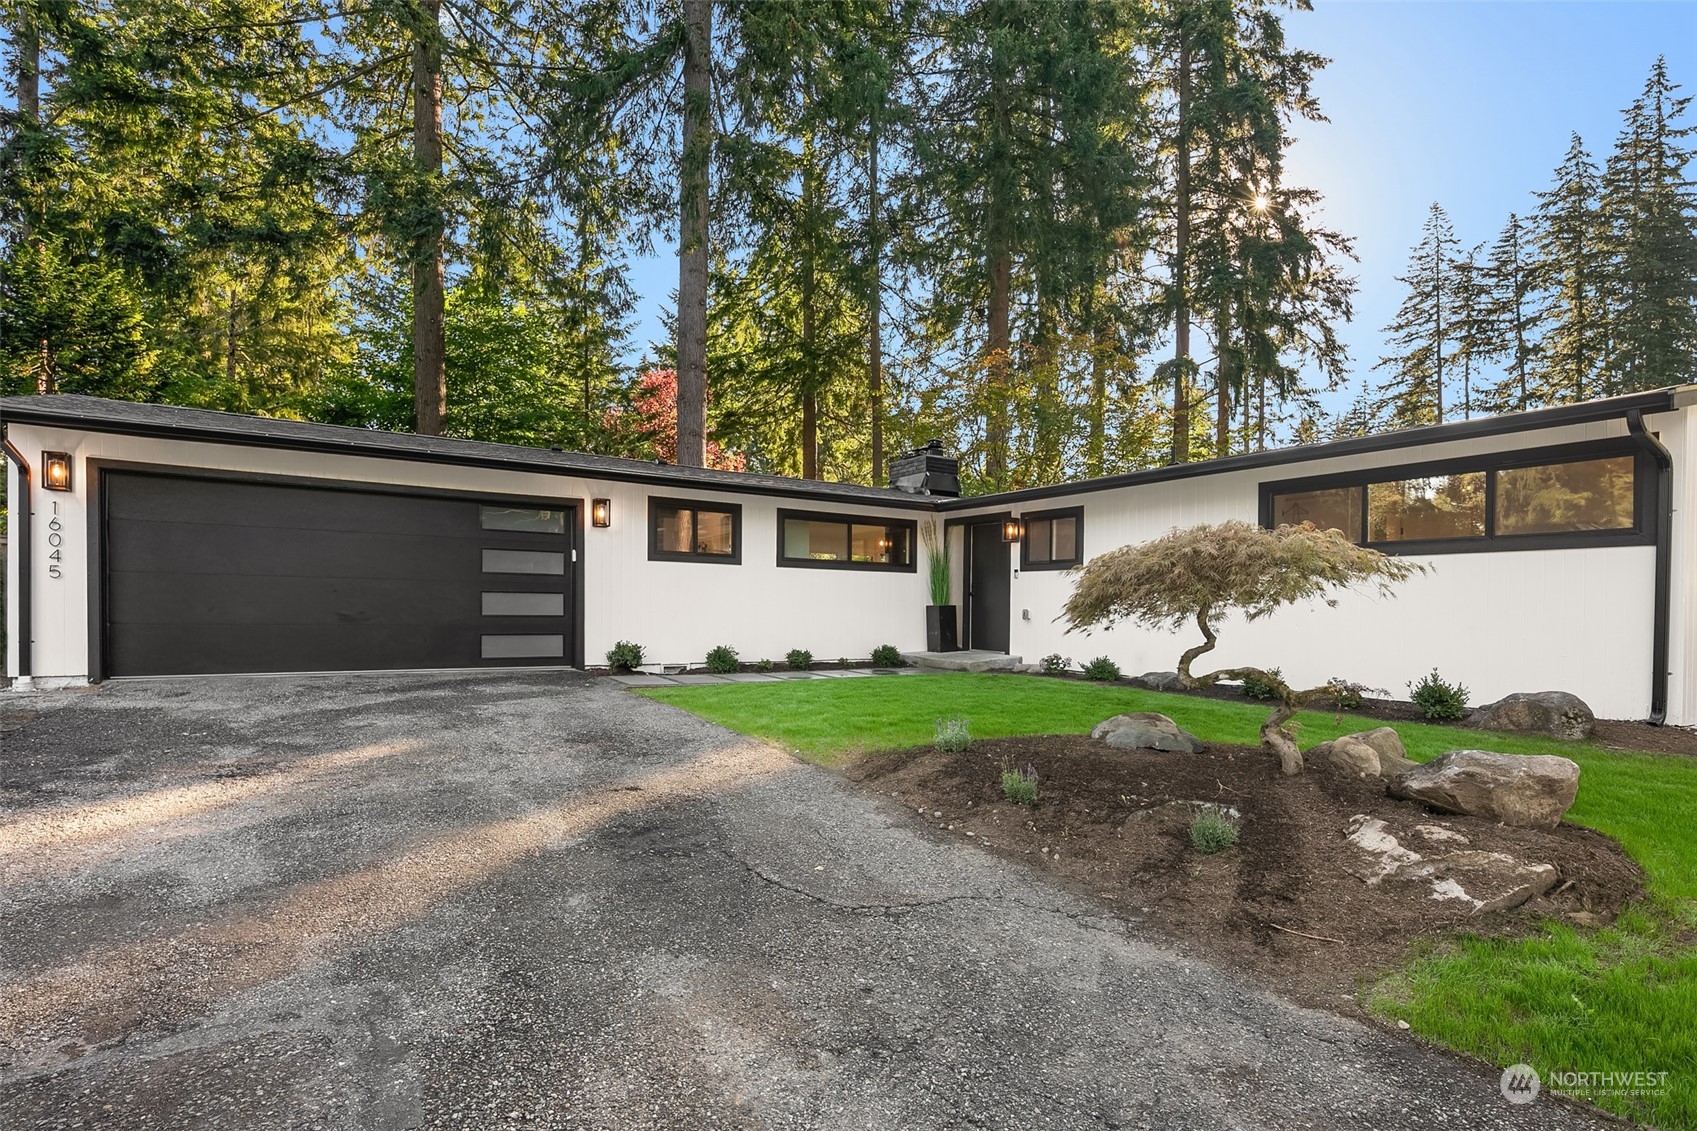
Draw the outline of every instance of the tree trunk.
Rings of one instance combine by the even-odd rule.
[[[414,359],[415,429],[421,435],[440,435],[443,430],[446,402],[444,325],[445,318],[444,245],[445,220],[438,208],[432,208],[423,230],[415,238],[412,250],[412,340]],[[434,185],[443,171],[442,124],[442,61],[439,26],[440,0],[421,0],[412,56],[412,88],[414,112],[414,160],[417,173]]]
[[[1012,125],[1005,84],[998,67],[993,81],[992,104],[993,151],[1001,151],[1002,159],[989,170],[989,195],[986,218],[986,258],[988,278],[985,421],[985,476],[991,490],[1001,490],[1007,485],[1009,449],[1008,372],[1011,361],[1011,282],[1013,251],[1010,180],[1013,171],[1007,167],[1006,150],[1011,143]]]
[[[238,348],[238,306],[235,288],[231,287],[227,297],[227,313],[225,367],[226,380],[232,392],[236,385],[239,373]]]
[[[711,88],[712,0],[683,0],[684,57],[683,62],[684,89],[680,189],[680,273],[677,324],[677,461],[680,466],[705,466],[707,381],[706,356],[711,138]]]
[[[1112,331],[1094,299],[1091,315],[1093,328],[1086,472],[1089,477],[1099,477],[1105,474],[1105,426],[1108,360]]]
[[[817,350],[817,228],[815,211],[817,192],[817,178],[812,141],[810,137],[803,142],[802,206],[803,227],[799,250],[802,258],[801,303],[803,365],[801,411],[802,479],[819,479],[818,454],[818,384],[819,360]]]
[[[881,272],[880,184],[878,163],[879,137],[878,109],[874,109],[870,122],[868,176],[869,189],[868,212],[869,265],[868,326],[868,379],[870,426],[870,484],[877,487],[884,482],[883,423],[883,388],[881,322],[882,293]]]
[[[1216,318],[1216,428],[1214,453],[1217,458],[1230,454],[1229,441],[1232,408],[1231,391],[1236,374],[1231,351],[1231,319],[1228,305],[1223,302]]]
[[[14,83],[16,91],[17,114],[21,131],[29,134],[40,127],[40,36],[38,16],[30,3],[20,3],[17,9],[17,21],[13,32],[15,63]],[[35,226],[35,209],[39,202],[32,199],[23,203],[20,228],[21,240],[26,243],[32,238]]]
[[[1171,463],[1182,463],[1188,461],[1190,424],[1188,374],[1190,348],[1189,269],[1188,265],[1191,221],[1190,134],[1189,116],[1191,96],[1190,53],[1187,35],[1181,27],[1177,66],[1176,199],[1176,223],[1173,271],[1174,295],[1174,328],[1175,338],[1173,384]]]

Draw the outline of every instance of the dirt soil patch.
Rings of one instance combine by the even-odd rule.
[[[1115,750],[1084,736],[1037,736],[976,742],[965,752],[945,755],[927,747],[870,754],[845,770],[850,779],[892,798],[941,836],[967,838],[1035,867],[1106,904],[1126,919],[1149,923],[1171,938],[1182,952],[1246,974],[1305,1004],[1352,1012],[1360,983],[1402,964],[1418,942],[1458,931],[1492,936],[1528,934],[1552,915],[1590,924],[1606,922],[1642,890],[1642,873],[1615,842],[1589,829],[1565,824],[1554,830],[1508,828],[1477,818],[1434,814],[1420,806],[1387,798],[1382,783],[1318,768],[1296,777],[1281,776],[1273,756],[1258,748],[1216,745],[1197,755]],[[1554,866],[1561,877],[1549,894],[1511,910],[1476,914],[1468,903],[1434,897],[1431,884],[1393,879],[1370,885],[1358,876],[1365,855],[1345,838],[1358,814],[1378,818],[1403,845],[1426,856],[1461,845],[1433,827],[1466,839],[1466,848]],[[1236,846],[1208,856],[1193,847],[1188,829],[1197,807],[1192,802],[1235,809],[1241,836]],[[1011,804],[1000,793],[1004,765],[1035,769],[1041,794],[1035,808]]]

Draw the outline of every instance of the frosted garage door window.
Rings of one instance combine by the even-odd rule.
[[[481,640],[481,656],[485,659],[518,659],[563,658],[564,635],[532,634],[507,634],[503,635],[482,635]]]
[[[487,616],[564,616],[564,595],[560,593],[534,592],[482,592],[482,615]]]
[[[565,530],[566,511],[556,510],[507,507],[484,505],[479,507],[481,529],[489,530],[563,534]]]
[[[498,573],[563,576],[565,572],[565,556],[564,552],[496,549],[482,549],[482,572],[487,573]]]

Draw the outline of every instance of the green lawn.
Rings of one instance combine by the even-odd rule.
[[[1590,745],[1397,722],[1410,757],[1423,762],[1446,750],[1464,747],[1519,754],[1554,753],[1574,759],[1582,768],[1580,793],[1569,818],[1616,838],[1647,872],[1651,895],[1608,929],[1584,930],[1553,922],[1536,938],[1508,941],[1463,938],[1429,949],[1393,976],[1363,990],[1364,1001],[1382,1016],[1406,1020],[1415,1032],[1500,1065],[1524,1060],[1543,1072],[1668,1071],[1664,1096],[1594,1098],[1601,1107],[1663,1127],[1697,1128],[1697,808],[1697,759],[1610,751]],[[1115,712],[1150,710],[1167,714],[1206,741],[1254,744],[1268,706],[1150,692],[1126,687],[1008,675],[930,675],[668,688],[643,692],[732,729],[777,741],[815,761],[830,764],[856,752],[929,743],[937,718],[960,713],[978,738],[1045,733],[1082,733]],[[1358,717],[1305,712],[1298,719],[1303,747],[1376,724]]]

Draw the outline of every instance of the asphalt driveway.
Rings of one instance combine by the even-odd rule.
[[[587,676],[496,674],[215,679],[110,684],[96,691],[1,697],[0,812],[0,1128],[66,1127],[1127,1128],[1568,1127],[1593,1123],[1547,1100],[1511,1108],[1492,1074],[1338,1017],[1296,1008],[1160,948],[1158,939],[973,846],[930,839],[898,810],[784,754]]]

